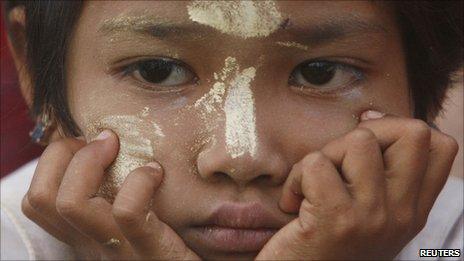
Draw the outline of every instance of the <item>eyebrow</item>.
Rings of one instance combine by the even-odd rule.
[[[160,19],[153,16],[123,16],[119,17],[108,19],[103,22],[98,31],[105,35],[110,35],[123,32],[136,33],[151,36],[157,38],[165,38],[171,36],[179,36],[186,37],[197,36],[200,32],[205,31],[192,23],[176,23],[169,21]]]
[[[349,16],[341,18],[332,18],[315,25],[308,29],[303,29],[298,26],[295,28],[289,28],[289,31],[293,31],[299,36],[303,30],[303,36],[298,37],[306,44],[312,46],[322,45],[334,41],[363,34],[375,33],[388,34],[388,30],[380,24],[366,20],[360,19],[355,16]]]
[[[173,37],[185,39],[197,39],[208,32],[212,32],[212,28],[188,22],[178,23],[166,20],[160,19],[154,16],[143,15],[141,16],[122,16],[108,19],[103,22],[98,31],[105,35],[110,35],[123,32],[136,33],[146,35],[157,38],[166,38]],[[380,33],[387,34],[388,30],[380,24],[359,18],[353,15],[353,16],[338,17],[326,19],[317,24],[309,26],[293,25],[286,20],[285,26],[281,26],[280,32],[289,32],[297,36],[305,44],[312,46],[320,45],[337,40],[361,34],[374,33]]]

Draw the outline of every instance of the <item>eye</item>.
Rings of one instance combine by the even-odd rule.
[[[307,61],[297,66],[292,72],[288,84],[302,88],[311,88],[320,91],[329,91],[352,85],[365,78],[364,77],[363,73],[358,69],[353,66],[351,66],[339,63],[326,61]]]
[[[182,62],[166,58],[158,58],[154,59],[149,59],[136,62],[128,66],[124,70],[124,75],[130,75],[136,80],[146,85],[154,85],[164,87],[170,87],[194,83],[196,80],[196,75],[184,64]]]

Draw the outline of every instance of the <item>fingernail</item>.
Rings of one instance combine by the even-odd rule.
[[[111,132],[108,130],[104,130],[93,140],[104,140],[110,137],[111,136]]]
[[[155,162],[149,162],[151,163],[146,163],[148,164],[144,165],[152,168],[156,170],[157,171],[161,171],[162,169],[159,163]]]
[[[383,118],[385,115],[385,113],[380,112],[372,110],[370,110],[363,112],[361,115],[361,121],[371,120]]]

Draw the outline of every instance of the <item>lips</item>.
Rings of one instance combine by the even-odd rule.
[[[227,203],[220,206],[202,223],[194,227],[194,232],[195,236],[202,245],[210,250],[222,252],[250,252],[259,251],[265,244],[278,230],[283,224],[259,203],[249,203],[245,204],[231,203]]]

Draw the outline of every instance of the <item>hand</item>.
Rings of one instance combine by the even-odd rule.
[[[393,259],[401,250],[424,226],[430,211],[449,174],[458,147],[454,139],[436,130],[429,128],[427,124],[419,120],[386,116],[380,119],[383,115],[377,112],[369,111],[363,114],[358,128],[344,136],[329,143],[319,151],[312,152],[294,166],[284,185],[283,192],[279,205],[285,212],[298,212],[298,217],[275,234],[262,249],[256,259],[322,259],[326,260],[343,259]]]
[[[129,174],[117,195],[112,205],[101,197],[95,196],[103,180],[105,170],[116,157],[118,150],[118,140],[115,134],[110,131],[103,131],[98,138],[88,144],[81,140],[68,138],[50,144],[42,155],[40,159],[29,190],[23,199],[22,208],[26,216],[58,239],[74,247],[80,259],[199,259],[197,255],[187,247],[179,236],[167,225],[159,220],[149,207],[152,195],[161,183],[163,173],[161,166],[157,163],[152,163],[136,169]],[[120,244],[108,244],[111,239],[116,239]]]

